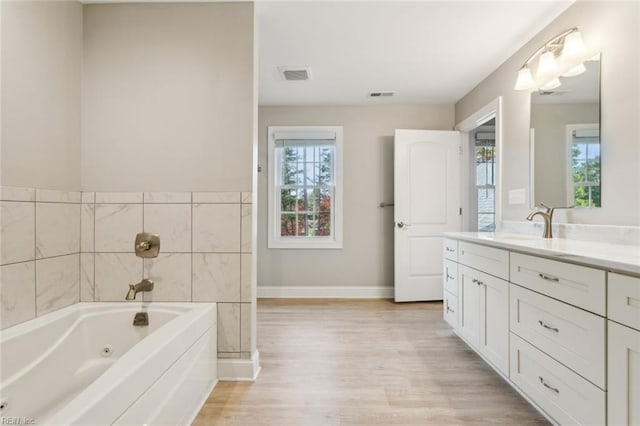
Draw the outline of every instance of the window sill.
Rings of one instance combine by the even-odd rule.
[[[268,248],[271,249],[343,249],[342,241],[331,240],[301,241],[292,241],[276,240],[270,239],[268,243]]]

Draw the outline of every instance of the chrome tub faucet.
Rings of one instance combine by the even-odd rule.
[[[129,290],[126,295],[125,300],[135,300],[137,293],[142,292],[147,292],[153,290],[154,286],[154,282],[148,279],[143,279],[142,281],[136,284],[129,284]]]

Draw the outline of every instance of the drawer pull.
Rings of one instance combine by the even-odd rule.
[[[538,273],[539,277],[545,280],[555,282],[559,282],[559,278],[541,273]]]
[[[448,252],[455,252],[455,249],[453,249],[449,247],[445,247],[445,250]]]
[[[539,379],[542,385],[551,390],[557,394],[560,394],[559,389],[558,389],[547,384],[542,376],[539,376]]]
[[[538,321],[540,325],[541,326],[545,328],[553,331],[557,333],[559,332],[559,329],[555,327],[550,326],[545,323],[541,320]]]
[[[484,283],[483,282],[479,280],[474,278],[473,280],[472,278],[472,283],[476,283],[478,285],[484,285]]]

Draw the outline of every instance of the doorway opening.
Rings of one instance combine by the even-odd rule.
[[[469,132],[469,176],[470,180],[468,184],[469,190],[469,227],[471,231],[484,232],[494,232],[496,228],[496,145],[495,116]]]

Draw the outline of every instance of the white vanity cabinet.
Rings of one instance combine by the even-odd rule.
[[[608,400],[608,424],[613,425],[640,425],[640,278],[610,273],[608,284]]]
[[[501,250],[484,251],[482,246],[462,242],[458,242],[457,285],[456,295],[457,305],[457,332],[463,338],[498,370],[508,376],[509,362],[508,357],[509,349],[508,338],[509,332],[508,328],[509,310],[508,282],[502,278],[508,277],[508,252]],[[444,280],[445,292],[448,284],[446,275]],[[497,275],[481,272],[487,270]],[[445,299],[445,311],[447,302]]]
[[[448,235],[449,258],[445,260],[445,268],[456,272],[457,290],[453,290],[451,280],[445,276],[443,287],[452,298],[445,301],[445,319],[450,308],[457,310],[457,321],[447,319],[458,335],[472,348],[507,378],[509,382],[553,422],[559,424],[640,425],[640,276],[640,262],[630,263],[628,274],[618,272],[624,263],[613,260],[616,272],[612,272],[607,262],[580,256],[579,250],[585,244],[573,244],[569,241],[531,239],[528,247],[525,238],[512,239],[517,242],[510,244],[496,238],[497,244],[485,235],[457,233]],[[568,250],[564,253],[565,247],[575,247],[578,252]],[[595,250],[589,246],[589,255]],[[610,244],[602,250],[612,249]]]

